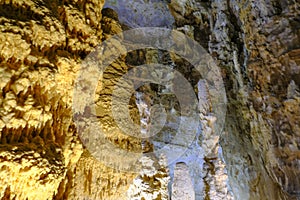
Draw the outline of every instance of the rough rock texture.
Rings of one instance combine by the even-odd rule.
[[[218,200],[225,199],[233,199],[230,189],[231,189],[227,182],[228,182],[228,178],[222,153],[222,150],[219,143],[220,138],[222,135],[218,134],[216,128],[216,122],[220,116],[216,116],[209,112],[211,110],[212,104],[209,100],[209,92],[207,88],[207,81],[201,79],[198,83],[198,92],[199,102],[200,118],[202,127],[201,136],[201,146],[203,150],[203,156],[204,164],[202,168],[203,172],[202,178],[204,182],[204,187],[205,193],[202,195],[204,199],[214,199]]]
[[[168,6],[166,1],[156,0],[138,0],[134,1],[120,0],[117,1],[113,0],[107,0],[105,3],[105,7],[111,8],[118,13],[120,22],[132,28],[143,27],[165,27],[172,28],[173,22],[174,24],[174,19],[169,11]]]
[[[134,178],[133,174],[116,172],[94,159],[87,153],[82,155],[83,147],[76,132],[76,128],[72,120],[71,108],[74,82],[82,60],[102,39],[121,30],[115,21],[107,17],[102,18],[101,10],[104,2],[100,0],[78,1],[16,1],[1,1],[0,6],[1,13],[0,22],[0,59],[1,63],[0,104],[0,142],[1,180],[0,189],[0,198],[5,199],[81,199],[85,198],[98,199],[116,199]]]
[[[0,198],[5,199],[123,199],[128,197],[134,199],[166,199],[168,195],[165,186],[169,180],[167,168],[158,168],[162,170],[149,176],[120,172],[110,168],[92,157],[82,144],[72,119],[71,107],[74,82],[82,60],[92,51],[95,46],[112,35],[123,31],[116,14],[110,10],[103,10],[103,18],[101,13],[104,2],[100,0],[52,0],[1,0],[0,5],[0,180]],[[174,20],[174,28],[185,33],[201,44],[215,58],[222,72],[228,99],[228,108],[224,133],[220,134],[221,145],[231,188],[235,199],[300,199],[300,125],[300,97],[299,92],[300,76],[300,4],[294,0],[241,0],[171,0],[168,5]],[[142,63],[147,59],[147,53],[142,50],[120,58],[109,67],[99,84],[102,93],[97,93],[98,116],[104,127],[114,130],[107,135],[107,139],[119,147],[128,150],[142,152],[142,141],[123,134],[116,128],[111,115],[102,108],[110,108],[112,86],[125,71],[132,66],[128,65],[129,59]],[[207,176],[201,178],[206,190],[194,187],[196,198],[215,199],[228,194],[224,166],[218,150],[218,142],[215,142],[215,150],[212,155],[207,154],[205,163],[200,164]],[[183,66],[176,69],[189,76],[193,86],[197,84],[199,76],[190,66],[182,61],[173,59],[173,64]],[[133,99],[130,105],[132,119],[139,123],[138,110]],[[154,20],[154,24],[170,27],[172,21],[168,12],[161,24]],[[207,116],[201,116],[202,124],[210,124],[213,120]],[[202,145],[211,144],[207,137],[203,137]],[[145,159],[151,163],[159,163],[158,158]],[[191,180],[199,178],[190,170]],[[156,189],[160,183],[164,184],[164,189]],[[211,139],[219,140],[218,135],[214,135]],[[154,180],[154,176],[160,176],[161,180]],[[201,157],[206,153],[201,151]],[[196,195],[200,192],[203,196]]]
[[[195,198],[195,193],[194,188],[189,172],[189,170],[185,163],[177,163],[174,171],[174,178],[172,186],[172,199],[175,200],[179,200],[183,199],[190,200],[194,200]]]
[[[59,186],[69,170],[73,170],[80,156],[82,149],[73,124],[70,106],[72,93],[72,84],[80,57],[85,55],[95,46],[102,35],[101,26],[98,20],[101,16],[101,6],[96,9],[88,9],[98,2],[91,1],[79,4],[64,4],[57,1],[38,2],[34,1],[1,1],[1,37],[1,54],[1,112],[0,128],[1,132],[1,151],[3,151],[1,158],[2,172],[1,180],[0,196],[10,199],[50,199],[56,194]],[[27,191],[36,191],[31,193]]]
[[[169,180],[170,178],[168,172],[168,167],[164,158],[159,158],[159,159],[154,156],[144,155],[140,160],[142,165],[142,169],[138,177],[135,178],[133,182],[130,186],[127,192],[127,199],[130,200],[156,199],[169,199],[168,186]]]
[[[299,98],[298,94],[299,80],[299,2],[293,1],[217,1],[185,1],[183,7],[176,1],[172,1],[171,7],[176,19],[177,26],[181,26],[193,35],[195,39],[199,36],[200,41],[206,42],[209,52],[218,59],[219,65],[223,69],[229,102],[227,116],[226,131],[222,144],[234,194],[237,199],[294,199],[299,198],[299,147],[299,132],[298,128],[299,118]],[[200,35],[199,29],[204,34]]]
[[[227,124],[227,134],[224,138],[223,148],[232,179],[233,191],[237,199],[243,199],[247,198],[254,199],[294,199],[299,198],[299,157],[295,155],[299,154],[299,115],[297,111],[300,105],[296,90],[295,88],[292,96],[289,90],[294,81],[299,81],[299,53],[300,38],[299,17],[299,2],[293,1],[272,1],[268,2],[256,1],[246,1],[240,2],[230,1],[221,3],[217,0],[212,6],[216,11],[216,21],[214,25],[210,49],[211,53],[216,55],[231,81],[226,81],[229,100]]]
[[[106,199],[111,200],[122,199],[126,199],[127,197],[126,193],[128,189],[128,185],[132,184],[132,180],[137,176],[133,173],[123,172],[107,167],[101,163],[96,159],[89,154],[86,150],[82,155],[77,164],[75,170],[74,174],[69,174],[74,176],[72,184],[68,183],[69,191],[68,195],[62,198],[63,199],[79,200],[86,199]]]

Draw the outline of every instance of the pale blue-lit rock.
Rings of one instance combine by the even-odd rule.
[[[105,7],[114,9],[118,14],[120,22],[132,28],[143,27],[161,27],[172,28],[174,21],[173,17],[170,12],[168,8],[167,1],[153,0],[137,0],[133,1],[121,0],[107,0],[105,6]]]

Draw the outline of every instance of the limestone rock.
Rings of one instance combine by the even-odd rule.
[[[171,190],[167,186],[169,181],[174,184],[175,191],[183,191],[177,186],[186,183],[182,178],[177,179],[179,174],[189,174],[191,179],[184,186],[188,191],[183,198],[208,199],[231,198],[229,184],[235,199],[288,199],[295,200],[300,198],[299,164],[300,134],[300,100],[299,96],[300,78],[300,26],[299,22],[300,6],[299,1],[228,0],[189,0],[153,1],[118,2],[125,7],[109,6],[117,11],[118,18],[114,12],[101,11],[105,1],[97,0],[36,1],[32,0],[1,0],[0,5],[0,169],[0,199],[122,199],[127,190],[131,199],[167,199]],[[150,175],[123,172],[113,169],[91,156],[81,141],[72,117],[73,88],[81,62],[99,43],[126,28],[134,27],[143,25],[154,25],[173,28],[184,33],[202,45],[215,59],[222,73],[228,100],[226,119],[226,126],[222,134],[214,134],[214,123],[219,116],[209,115],[210,103],[200,104],[203,136],[198,135],[191,147],[181,159],[196,161],[183,167],[180,173],[176,167],[173,181],[172,166],[165,166],[155,157],[144,157],[149,168],[157,166]],[[120,149],[142,153],[142,144],[140,139],[124,134],[118,127],[111,114],[111,96],[113,87],[122,75],[134,66],[129,63],[164,62],[188,77],[191,85],[195,87],[201,77],[190,64],[174,55],[155,50],[140,50],[120,57],[103,72],[96,91],[97,116],[106,132],[106,139]],[[177,117],[178,103],[173,96],[169,95],[162,100],[173,116],[176,123]],[[139,112],[132,98],[129,105],[131,118],[139,125]],[[109,58],[124,47],[116,42],[111,50],[105,52]],[[153,145],[159,147],[168,139],[158,135]],[[169,123],[164,130],[171,137],[173,132],[166,129],[177,125]],[[152,87],[153,93],[170,90],[171,87],[160,89]],[[147,18],[140,19],[141,14],[149,14]],[[122,26],[118,20],[123,21],[128,26]],[[138,10],[136,15],[133,11],[135,6]],[[154,11],[162,17],[153,16]],[[226,182],[228,174],[229,186]]]
[[[185,163],[177,163],[174,172],[174,178],[172,186],[172,199],[175,200],[179,200],[183,199],[190,200],[195,200],[195,194],[192,181],[191,180],[191,179],[188,168]]]

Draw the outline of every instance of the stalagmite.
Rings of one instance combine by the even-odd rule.
[[[215,199],[257,199],[296,200],[300,198],[300,99],[299,95],[300,81],[300,3],[295,0],[229,0],[172,0],[168,1],[148,0],[131,1],[99,0],[1,0],[0,8],[0,200],[77,200],[164,199],[173,198]],[[206,75],[214,76],[214,69],[203,75],[185,59],[168,51],[144,48],[121,55],[101,73],[97,87],[94,92],[96,111],[92,114],[89,106],[82,107],[83,113],[74,113],[72,109],[73,102],[82,102],[85,96],[73,96],[75,83],[80,87],[78,74],[85,60],[98,45],[102,44],[114,35],[134,27],[155,26],[180,31],[202,46],[215,61],[220,73],[219,81],[224,85],[227,100],[224,126],[219,134],[215,131],[221,117],[212,113],[214,100],[206,89]],[[112,113],[112,94],[119,79],[132,68],[153,62],[169,66],[173,71],[165,77],[172,79],[176,70],[186,78],[199,99],[199,117],[181,116],[181,107],[173,92],[175,81],[170,81],[164,86],[151,86],[149,90],[153,96],[153,103],[163,106],[166,110],[164,120],[157,120],[164,125],[156,135],[142,142],[141,138],[135,137],[141,131],[135,130],[132,134],[123,131]],[[139,162],[144,168],[140,172],[119,170],[133,157],[119,156],[111,159],[111,151],[106,151],[101,159],[94,157],[88,147],[87,143],[94,143],[97,148],[110,144],[116,149],[143,155]],[[92,123],[87,119],[75,123],[80,115],[95,115],[95,121],[101,125],[104,140],[97,141],[92,137],[83,137],[82,129]],[[149,124],[148,118],[141,115],[134,99],[135,95],[128,104],[122,106],[128,108],[131,120],[138,124]],[[95,56],[109,58],[126,51],[121,43],[114,40],[110,48]],[[184,42],[180,47],[188,52],[195,52],[191,45]],[[119,90],[121,96],[129,91],[126,85]],[[177,89],[183,92],[188,88],[177,83]],[[188,184],[177,187],[184,182],[182,173],[188,178]],[[122,110],[117,113],[120,118],[127,117]],[[166,155],[157,155],[163,147]],[[143,110],[151,115],[151,108]],[[88,90],[89,86],[82,89],[82,94]],[[201,127],[196,123],[201,121]]]
[[[136,103],[140,113],[141,132],[142,142],[142,146],[144,154],[139,161],[141,164],[141,171],[130,186],[127,192],[128,200],[138,200],[167,199],[169,198],[168,189],[169,180],[168,169],[166,161],[164,157],[157,158],[153,153],[153,147],[151,147],[151,140],[149,140],[150,136],[151,136],[149,132],[151,128],[151,123],[150,119],[151,111],[150,113],[152,101],[147,92],[146,85],[142,88],[145,89],[135,93]]]
[[[216,116],[211,115],[210,111],[211,109],[211,101],[209,96],[207,84],[205,80],[200,80],[198,83],[198,95],[199,101],[200,119],[202,127],[201,136],[202,134],[202,147],[204,151],[204,161],[203,170],[204,176],[203,178],[205,190],[204,198],[207,199],[225,200],[223,199],[229,200],[233,199],[233,197],[229,190],[228,179],[226,171],[224,162],[222,158],[222,153],[221,148],[219,143],[220,133],[216,133],[214,128],[215,124],[218,119]]]
[[[189,172],[189,170],[185,163],[177,163],[174,170],[174,177],[172,185],[172,200],[195,200],[195,193],[194,188]]]

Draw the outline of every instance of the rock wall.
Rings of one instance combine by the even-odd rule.
[[[121,173],[107,167],[95,159],[85,150],[78,136],[76,128],[72,118],[72,106],[74,82],[82,61],[101,41],[110,35],[121,31],[120,25],[113,19],[109,17],[102,17],[102,9],[104,2],[100,0],[80,1],[22,1],[0,1],[1,18],[0,51],[1,70],[0,131],[1,151],[0,160],[1,170],[0,199],[7,199],[118,199],[127,189],[135,175],[128,173]],[[126,144],[126,139],[122,139],[119,145]]]
[[[299,107],[299,44],[299,2],[293,1],[221,1],[217,0],[207,1],[173,1],[170,5],[176,20],[176,25],[190,34],[204,46],[218,60],[218,64],[222,69],[227,92],[227,96],[229,100],[225,133],[222,138],[222,145],[234,195],[236,199],[299,199],[299,157],[295,155],[299,154],[299,115],[297,111]]]
[[[237,199],[249,198],[254,199],[294,199],[299,198],[299,160],[295,155],[299,150],[299,136],[297,128],[299,121],[299,113],[292,111],[289,107],[299,108],[299,100],[295,92],[293,96],[289,95],[290,84],[299,79],[299,57],[294,55],[299,49],[299,3],[290,1],[286,2],[280,1],[263,2],[251,1],[237,2],[231,1],[221,4],[217,0],[213,5],[216,10],[216,22],[214,26],[210,50],[212,54],[216,53],[227,75],[231,81],[227,81],[227,94],[230,100],[227,122],[227,135],[224,139],[223,148],[226,152],[226,158],[234,186],[239,186],[233,189]],[[224,50],[225,46],[229,50]]]
[[[119,23],[117,14],[113,10],[103,9],[104,2],[100,0],[67,0],[63,1],[3,0],[0,4],[0,72],[0,199],[153,199],[167,199],[169,195],[166,186],[169,180],[167,167],[162,167],[158,172],[146,175],[119,171],[106,166],[97,160],[87,151],[79,138],[72,116],[73,87],[81,62],[100,42],[129,27]],[[219,0],[172,0],[167,4],[174,19],[167,14],[162,26],[172,27],[187,34],[203,46],[216,60],[222,72],[228,100],[225,129],[220,138],[230,185],[235,199],[300,199],[300,193],[300,144],[300,97],[299,93],[300,77],[300,3],[292,0],[285,1],[277,0],[266,1],[258,0],[227,1]],[[136,51],[128,56],[124,55],[111,65],[103,75],[98,87],[105,91],[96,95],[97,113],[104,127],[114,131],[107,133],[107,139],[119,147],[142,153],[142,141],[123,134],[113,122],[111,114],[104,111],[110,103],[113,86],[120,76],[130,68],[130,59],[143,64],[150,52]],[[224,185],[224,164],[220,157],[216,160],[205,160],[204,168],[207,176],[201,178],[206,190],[199,189],[186,195],[190,198],[216,199],[227,193],[227,185]],[[185,62],[173,58],[173,64],[184,66],[176,69],[190,75],[192,84],[197,84],[199,77]],[[187,174],[187,169],[175,167],[174,188],[181,184],[181,174]],[[138,108],[133,100],[130,104],[131,116],[139,124]],[[191,179],[186,187],[190,188],[193,179],[199,180],[198,174],[190,171]],[[148,158],[158,165],[157,158]],[[196,197],[200,190],[205,195]],[[154,20],[154,25],[161,24]],[[163,187],[157,188],[161,182]]]

